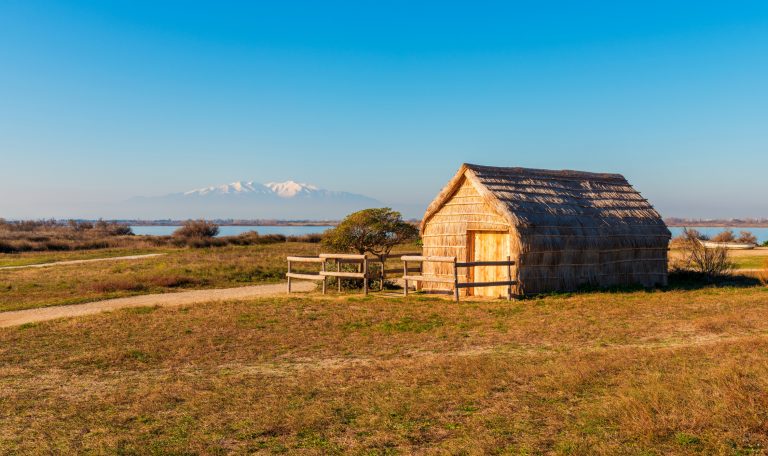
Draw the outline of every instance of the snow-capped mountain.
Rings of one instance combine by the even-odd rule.
[[[233,183],[196,189],[184,192],[184,195],[197,195],[222,194],[232,194],[258,192],[267,193],[267,189],[264,185],[252,182],[254,181],[244,182],[239,181]]]
[[[205,195],[242,194],[254,193],[261,194],[273,194],[280,197],[289,198],[299,195],[310,195],[314,193],[333,193],[326,190],[320,189],[316,186],[309,184],[289,180],[284,182],[271,182],[264,184],[257,183],[253,181],[239,181],[228,184],[206,187],[185,192],[184,195],[197,195],[201,196]]]
[[[290,180],[280,183],[271,182],[264,185],[281,197],[293,197],[299,194],[310,194],[314,192],[322,191],[318,187],[309,184],[299,183]]]
[[[290,180],[283,182],[271,182],[264,184],[252,181],[238,181],[227,184],[217,185],[156,197],[137,197],[127,201],[121,211],[126,217],[147,218],[240,218],[325,219],[340,218],[351,212],[365,208],[384,206],[379,201],[366,196],[347,192],[326,190],[310,184]]]

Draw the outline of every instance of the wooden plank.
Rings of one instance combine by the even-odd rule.
[[[318,281],[323,280],[324,277],[321,275],[316,275],[304,274],[291,272],[286,274],[286,277],[290,279],[291,278],[309,280],[314,280]]]
[[[321,276],[340,277],[349,278],[366,279],[365,274],[360,272],[348,272],[326,271],[321,271],[320,274]]]
[[[315,263],[321,263],[325,261],[323,258],[315,257],[302,257],[290,256],[292,257],[287,257],[287,260],[293,262]]]
[[[399,259],[403,256],[419,256],[423,253],[421,252],[402,252],[398,253],[392,253],[384,257],[388,260],[393,259]]]
[[[438,256],[402,256],[400,260],[405,261],[421,262],[425,261],[432,262],[441,262],[452,263],[456,261],[456,257]]]
[[[456,288],[476,288],[496,286],[508,286],[516,284],[517,282],[513,280],[508,281],[488,282],[474,282],[460,283],[456,284]]]
[[[385,270],[386,275],[387,274],[392,274],[396,273],[405,272],[407,276],[407,271],[408,272],[421,272],[421,268],[408,268],[406,272],[404,269],[397,268],[399,269],[389,269]]]
[[[319,256],[320,258],[335,259],[352,259],[363,260],[367,257],[365,255],[353,254],[320,254]]]
[[[332,259],[338,264],[353,264],[358,265],[363,261],[360,259]]]
[[[449,278],[426,277],[424,276],[403,276],[402,278],[403,280],[414,281],[429,282],[444,283],[448,283],[453,284],[455,279]]]
[[[466,262],[456,263],[456,267],[466,267],[487,266],[510,266],[516,263],[513,261],[474,261],[472,262]]]

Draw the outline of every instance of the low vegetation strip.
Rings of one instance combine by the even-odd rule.
[[[147,295],[99,301],[81,304],[5,312],[0,312],[0,328],[22,325],[61,318],[78,317],[117,309],[153,306],[159,307],[189,305],[197,303],[218,300],[244,299],[265,296],[272,296],[285,293],[285,285],[281,284],[259,285],[225,289],[199,290],[174,293]],[[310,291],[315,288],[314,284],[305,282],[297,282],[293,287],[298,291]]]
[[[661,292],[599,292],[552,296],[521,301],[454,302],[417,296],[406,299],[295,296],[164,308],[144,306],[76,319],[53,321],[0,329],[0,453],[191,454],[287,453],[292,454],[762,454],[768,442],[768,289],[724,287]]]
[[[61,261],[46,263],[42,263],[14,266],[6,266],[0,267],[0,270],[20,269],[29,268],[39,268],[56,266],[88,263],[108,261],[131,260],[160,256],[165,255],[164,253],[153,253],[151,254],[147,254],[98,258],[85,259]]]

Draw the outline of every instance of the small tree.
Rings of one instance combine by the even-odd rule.
[[[201,220],[186,220],[181,227],[174,232],[172,236],[188,238],[212,238],[219,234],[219,226],[215,223],[200,219]]]
[[[336,227],[327,231],[323,238],[323,244],[337,251],[353,251],[361,254],[370,253],[378,257],[382,264],[393,247],[401,243],[416,240],[418,236],[418,229],[410,223],[403,221],[400,213],[389,208],[374,208],[363,210],[350,214]]]

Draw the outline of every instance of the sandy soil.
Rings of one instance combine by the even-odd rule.
[[[94,314],[123,308],[149,306],[159,306],[163,307],[187,305],[196,303],[281,295],[286,294],[286,284],[276,284],[252,286],[222,289],[199,290],[171,293],[147,295],[98,301],[83,304],[49,307],[6,312],[0,312],[0,327],[7,327],[61,318],[75,317]],[[292,285],[292,291],[311,291],[315,289],[315,282],[295,281]]]
[[[153,257],[165,255],[164,253],[157,253],[153,254],[146,254],[103,258],[73,260],[36,264],[17,266],[10,266],[0,267],[0,270],[22,269],[27,268],[39,268],[57,266],[97,262],[119,260],[129,260]]]

